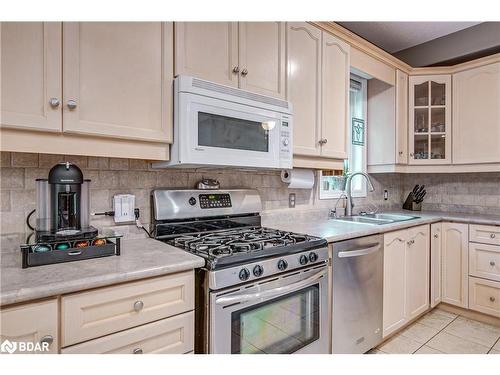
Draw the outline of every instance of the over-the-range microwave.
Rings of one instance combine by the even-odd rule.
[[[154,163],[154,168],[175,167],[230,167],[280,169],[291,169],[293,162],[293,123],[291,103],[286,101],[211,82],[193,77],[180,75],[176,77],[174,83],[174,137],[169,161]]]

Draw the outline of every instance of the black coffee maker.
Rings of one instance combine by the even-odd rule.
[[[36,179],[37,193],[37,213],[36,236],[38,241],[44,241],[57,240],[63,238],[91,238],[97,235],[97,230],[89,225],[90,215],[89,208],[89,186],[90,180],[84,180],[82,172],[79,167],[71,163],[68,162],[55,165],[50,171],[47,179]]]

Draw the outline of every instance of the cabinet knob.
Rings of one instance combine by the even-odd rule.
[[[45,335],[47,336],[43,336],[40,341],[41,344],[46,343],[47,343],[49,347],[53,342],[54,340],[53,336],[49,335]]]
[[[399,151],[399,155],[402,156],[403,154],[403,152],[401,151]]]
[[[133,354],[143,354],[143,350],[141,348],[137,348],[133,350]]]
[[[410,157],[413,157],[414,155],[414,153],[410,153]]]
[[[76,101],[71,99],[72,100],[68,100],[67,105],[67,107],[71,110],[75,109],[77,107],[77,103]]]
[[[142,310],[144,306],[144,303],[141,301],[136,301],[134,304],[134,311],[138,312]]]
[[[491,302],[495,302],[496,298],[495,300],[495,297],[492,296],[489,298]]]
[[[234,74],[238,74],[240,70],[238,66],[235,66],[232,71],[233,71]]]
[[[495,261],[490,261],[489,265],[490,263],[490,267],[491,265],[492,267],[496,265]]]
[[[57,108],[60,104],[60,100],[57,98],[50,98],[49,103],[49,105],[53,108]]]
[[[246,76],[248,74],[248,70],[245,68],[241,71],[241,75],[244,76]]]
[[[438,234],[434,234],[434,238],[438,238],[440,236]]]
[[[494,233],[491,233],[490,236],[490,238],[494,239],[496,236]]]

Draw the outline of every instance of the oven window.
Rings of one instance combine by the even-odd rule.
[[[276,125],[272,121],[263,123],[240,119],[202,112],[198,112],[198,144],[202,146],[264,152],[269,152],[269,131]]]
[[[319,339],[319,329],[320,325],[319,316],[319,285],[315,285],[296,292],[243,309],[232,313],[231,352],[244,354],[257,353],[285,354],[292,353]]]

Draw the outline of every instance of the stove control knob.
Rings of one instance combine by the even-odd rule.
[[[240,270],[239,275],[239,279],[243,281],[247,281],[250,276],[250,271],[246,268],[244,268]]]
[[[253,273],[255,277],[259,277],[262,276],[262,275],[264,271],[263,267],[259,265],[256,265],[253,269]]]
[[[277,264],[277,268],[281,271],[283,271],[287,269],[288,265],[287,261],[283,259],[279,260]]]
[[[308,262],[308,257],[305,255],[301,255],[299,259],[299,263],[302,265],[306,265]]]
[[[312,263],[317,261],[318,257],[318,256],[315,252],[311,252],[309,255],[309,261],[312,262]]]
[[[190,197],[188,201],[191,206],[194,206],[196,203],[196,199],[194,197]]]

